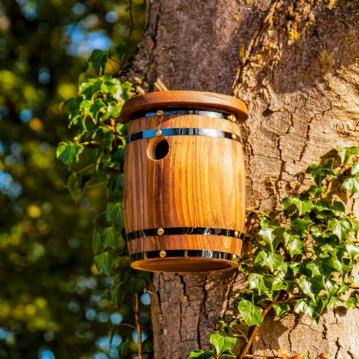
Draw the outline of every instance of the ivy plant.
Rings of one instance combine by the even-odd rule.
[[[359,295],[349,289],[358,288],[351,273],[359,257],[358,238],[359,222],[351,211],[346,210],[345,202],[359,191],[359,163],[354,158],[359,152],[359,147],[354,146],[349,148],[337,147],[336,149],[340,162],[338,168],[334,169],[335,158],[329,158],[322,165],[311,163],[306,172],[311,175],[313,183],[307,190],[294,197],[283,198],[280,209],[271,209],[267,214],[256,208],[247,210],[247,223],[255,223],[246,229],[245,240],[249,243],[250,251],[243,255],[240,267],[248,282],[248,289],[240,292],[234,299],[235,306],[238,313],[238,318],[234,318],[228,323],[221,321],[222,331],[213,332],[210,341],[216,350],[196,350],[190,353],[189,357],[202,359],[235,357],[232,351],[237,337],[245,338],[246,345],[239,358],[245,357],[266,315],[273,309],[277,318],[281,320],[288,312],[304,313],[317,323],[326,307],[331,310],[340,305],[352,309],[359,305]],[[251,329],[249,338],[244,333],[246,327]]]
[[[150,279],[149,274],[131,268],[125,240],[123,193],[123,176],[124,156],[126,143],[127,127],[119,122],[119,116],[123,103],[130,98],[132,84],[128,82],[122,82],[116,77],[103,74],[107,61],[112,56],[109,51],[94,50],[88,61],[96,73],[96,77],[88,79],[79,85],[78,96],[67,100],[62,103],[62,110],[69,115],[69,127],[76,130],[74,138],[70,141],[59,143],[57,150],[57,157],[70,167],[65,184],[74,200],[82,197],[86,191],[96,187],[103,187],[103,192],[107,195],[106,209],[97,215],[94,221],[94,228],[92,238],[92,247],[94,254],[94,261],[98,271],[107,276],[112,277],[113,285],[102,294],[107,301],[110,314],[119,309],[127,320],[118,324],[111,333],[119,332],[124,339],[119,346],[119,358],[125,359],[135,354],[139,358],[150,357],[153,350],[151,340],[141,342],[142,338],[141,327],[139,320],[139,294],[143,293]],[[123,60],[126,56],[127,43],[121,43],[116,49],[118,59]],[[137,342],[132,340],[133,330],[137,331]]]

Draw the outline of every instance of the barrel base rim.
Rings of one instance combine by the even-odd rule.
[[[170,253],[163,252],[164,257],[161,257],[161,253],[157,251],[144,252],[131,255],[131,267],[135,269],[153,272],[186,273],[201,273],[213,271],[224,271],[238,268],[239,257],[233,254],[221,252],[217,252],[202,250],[204,251],[169,251]],[[214,258],[207,256],[209,255],[214,256]],[[201,254],[197,252],[203,252]]]

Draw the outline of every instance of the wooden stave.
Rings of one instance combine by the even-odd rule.
[[[165,235],[159,236],[143,237],[131,240],[127,242],[130,255],[144,252],[165,250],[204,250],[234,254],[240,257],[242,246],[242,240],[237,238],[212,235]]]
[[[154,218],[144,218],[152,214],[147,209],[160,207],[154,202],[162,201],[164,209],[158,209],[155,213],[164,212],[166,204],[166,198],[172,198],[167,203],[174,203],[176,208],[179,202],[187,208],[181,208],[185,212],[191,212],[194,218],[195,210],[186,195],[182,194],[182,200],[171,196],[171,192],[179,192],[184,185],[185,188],[190,175],[178,175],[170,170],[173,162],[176,158],[171,162],[167,159],[156,161],[142,159],[141,153],[145,152],[151,139],[144,139],[128,144],[126,153],[125,168],[125,225],[127,233],[144,229],[162,227],[209,227],[233,229],[243,231],[244,225],[245,192],[244,173],[243,154],[241,145],[237,142],[226,139],[207,138],[195,139],[184,136],[180,139],[173,137],[166,138],[171,148],[176,147],[176,141],[188,146],[201,143],[206,146],[221,144],[221,141],[226,141],[226,151],[221,151],[239,159],[234,166],[230,165],[229,172],[232,178],[236,173],[240,173],[239,168],[241,168],[243,175],[238,183],[231,179],[225,178],[229,176],[218,173],[216,177],[217,185],[213,181],[207,184],[206,193],[212,203],[218,203],[212,207],[227,207],[219,197],[237,196],[242,204],[234,204],[235,200],[227,200],[235,213],[242,218],[235,220],[217,220],[193,219],[192,221],[182,218],[182,220],[174,218],[170,221],[168,218],[158,221]],[[156,180],[157,176],[157,187],[161,180],[166,183],[163,194],[156,189],[151,191],[149,181],[156,188]],[[192,177],[192,184],[186,186],[192,192],[200,192]],[[194,176],[200,179],[202,170],[197,170]],[[137,172],[140,181],[130,181],[129,178],[134,178]],[[220,178],[227,181],[224,187],[219,185]],[[209,159],[206,157],[204,167],[210,167]],[[206,205],[206,212],[211,211],[210,205]],[[142,161],[148,164],[149,168],[144,168]],[[135,169],[133,163],[140,163],[139,167]],[[128,160],[132,154],[132,158],[137,156],[137,160]],[[227,192],[226,187],[237,189]],[[182,163],[187,160],[183,158],[179,159]],[[226,208],[222,208],[228,217]],[[196,160],[188,161],[193,164]],[[213,190],[216,186],[221,188]],[[187,174],[191,171],[187,168]],[[139,215],[143,219],[137,219]],[[151,194],[154,190],[156,194]]]

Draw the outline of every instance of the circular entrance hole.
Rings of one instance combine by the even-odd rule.
[[[148,156],[153,160],[158,160],[162,159],[168,154],[169,150],[169,144],[167,140],[162,138],[154,138],[149,142],[148,146],[147,151]]]

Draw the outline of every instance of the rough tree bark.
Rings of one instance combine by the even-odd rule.
[[[129,79],[140,78],[144,81],[138,91],[151,91],[158,76],[169,89],[202,90],[236,95],[249,105],[250,117],[242,128],[247,168],[247,205],[251,207],[260,204],[264,210],[277,205],[284,196],[296,194],[308,185],[308,178],[304,172],[308,164],[313,161],[319,162],[331,155],[330,150],[337,145],[357,144],[359,139],[359,66],[359,2],[343,0],[224,0],[220,1],[212,0],[148,0],[148,20],[143,41],[129,74]],[[154,275],[154,294],[152,300],[156,358],[185,358],[192,349],[208,346],[210,333],[220,318],[232,316],[230,297],[245,285],[241,276],[232,271],[218,274],[182,275],[158,274]],[[343,308],[325,314],[317,327],[305,316],[290,315],[281,321],[275,321],[273,316],[266,319],[251,350],[251,354],[274,358],[279,348],[301,352],[309,349],[313,357],[324,351],[332,359],[359,358],[359,310],[347,312]],[[359,212],[357,200],[347,204],[355,211]],[[355,276],[359,279],[357,270]]]

